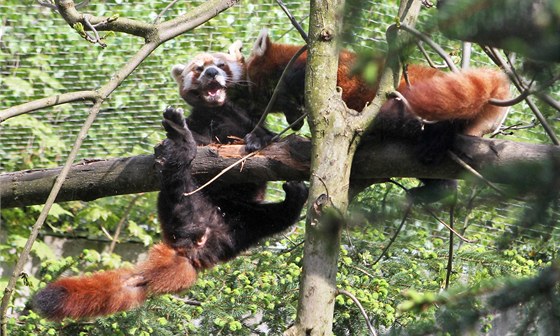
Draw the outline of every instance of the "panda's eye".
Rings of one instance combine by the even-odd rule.
[[[225,67],[225,63],[218,63],[216,66],[221,69],[223,69]]]
[[[204,70],[204,66],[197,66],[193,69],[197,72],[202,72]]]

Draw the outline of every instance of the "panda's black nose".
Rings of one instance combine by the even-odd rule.
[[[207,77],[212,78],[216,77],[219,73],[218,70],[212,67],[207,69],[206,70],[204,74]]]

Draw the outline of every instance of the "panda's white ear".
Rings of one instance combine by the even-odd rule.
[[[171,71],[171,74],[174,79],[179,83],[181,83],[182,78],[181,77],[185,67],[184,65],[174,65]]]
[[[263,56],[266,52],[267,48],[270,43],[270,40],[268,34],[268,30],[264,27],[259,34],[259,35],[253,46],[252,50],[251,55],[258,56]]]
[[[244,57],[243,56],[241,52],[242,44],[243,43],[239,40],[236,40],[229,48],[229,52],[230,56],[235,57],[233,58],[237,61],[242,61]]]

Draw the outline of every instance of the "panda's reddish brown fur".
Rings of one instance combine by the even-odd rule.
[[[397,89],[408,101],[414,115],[428,121],[463,120],[466,125],[462,132],[469,135],[480,136],[492,132],[498,128],[507,113],[507,108],[495,106],[489,103],[490,98],[504,100],[509,98],[509,81],[503,73],[497,70],[482,68],[467,70],[457,73],[451,73],[420,65],[408,65],[407,72],[410,86],[402,79]],[[253,84],[252,88],[254,99],[261,97],[269,98],[270,87],[278,81],[281,73],[291,58],[300,47],[286,44],[272,43],[264,30],[259,36],[247,61],[247,74],[249,81]],[[353,73],[353,67],[356,60],[355,54],[342,49],[339,58],[337,85],[342,88],[342,98],[349,108],[360,111],[372,100],[378,88],[378,84],[368,85],[361,76]],[[307,54],[303,53],[296,61],[284,87],[278,108],[295,108],[291,106],[281,106],[288,101],[297,101],[302,103],[304,72]]]

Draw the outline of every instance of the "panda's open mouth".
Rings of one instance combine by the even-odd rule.
[[[225,102],[226,96],[226,88],[216,81],[213,81],[201,89],[201,95],[204,100],[208,103],[214,105],[221,105]]]

